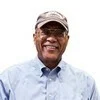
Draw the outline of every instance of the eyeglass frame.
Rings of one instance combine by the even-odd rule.
[[[43,36],[47,36],[47,37],[51,36],[51,34],[56,37],[63,38],[65,38],[66,35],[68,35],[68,31],[67,30],[59,29],[54,28],[56,29],[44,28],[37,28],[35,33],[37,34],[37,33]],[[56,30],[61,30],[63,32],[59,34],[55,33],[54,34],[52,33],[51,33],[48,34],[42,31],[45,29],[46,29],[50,32],[52,29],[53,31]],[[62,34],[63,34],[63,35],[62,36]],[[49,31],[49,30],[50,30],[50,31]]]

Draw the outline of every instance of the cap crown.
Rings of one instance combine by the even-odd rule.
[[[51,21],[55,21],[59,23],[64,26],[64,28],[68,31],[69,31],[67,19],[65,16],[60,13],[56,11],[47,11],[49,12],[45,12],[39,15],[39,18],[38,16],[35,28],[39,27],[37,28],[39,28],[45,24]]]

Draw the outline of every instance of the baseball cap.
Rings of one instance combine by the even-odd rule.
[[[55,21],[61,24],[67,31],[68,33],[69,31],[67,19],[65,16],[60,13],[56,11],[47,11],[49,12],[45,12],[39,15],[36,22],[35,28],[40,28],[45,24],[51,21]]]

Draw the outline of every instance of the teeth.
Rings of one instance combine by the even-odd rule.
[[[46,46],[47,49],[55,49],[57,47],[51,46]]]

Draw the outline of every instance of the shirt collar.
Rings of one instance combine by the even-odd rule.
[[[47,71],[49,69],[42,63],[38,57],[36,57],[35,60],[36,65],[35,66],[35,70],[37,71],[37,75],[41,77],[43,75],[43,71],[45,67]],[[60,71],[61,70],[63,69],[64,71],[64,62],[61,60],[56,68],[52,69],[54,70],[53,73],[54,75],[54,73],[58,74]]]
[[[53,76],[57,76],[58,72],[62,69],[61,68],[57,66],[57,67],[51,70],[49,68],[45,67],[41,69],[43,74],[44,75],[48,77],[48,75]]]
[[[40,60],[37,56],[34,60],[34,66],[35,64],[34,68],[35,66],[36,75],[41,77],[42,75],[42,71],[40,70],[46,66],[40,61]]]

